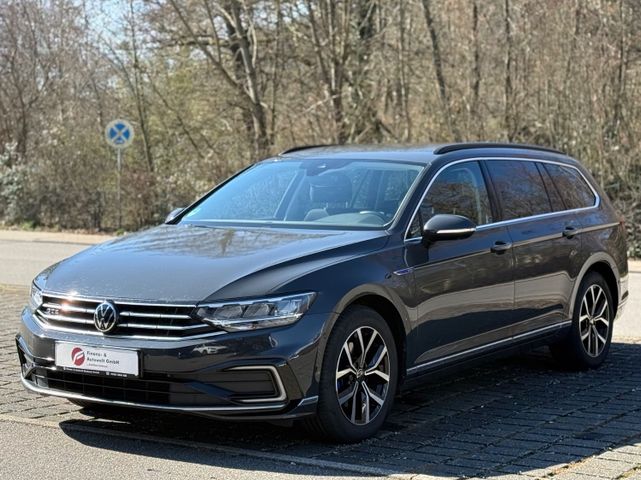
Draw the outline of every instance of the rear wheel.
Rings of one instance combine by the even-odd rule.
[[[614,309],[612,297],[609,287],[602,276],[595,272],[591,272],[584,278],[579,289],[575,303],[571,331],[565,339],[551,346],[551,350],[554,356],[565,366],[576,369],[596,368],[602,364],[607,356],[611,343],[614,314]]]
[[[375,311],[367,307],[355,306],[348,309],[340,316],[329,338],[322,366],[317,416],[306,421],[306,426],[315,433],[334,441],[347,442],[359,441],[373,435],[382,425],[391,408],[396,390],[398,374],[398,362],[394,339],[389,327],[383,318]]]

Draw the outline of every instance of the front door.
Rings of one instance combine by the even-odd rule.
[[[479,347],[509,337],[514,297],[513,256],[509,234],[505,226],[493,225],[496,210],[491,207],[485,180],[478,161],[468,161],[448,166],[438,175],[429,187],[417,214],[423,217],[414,219],[406,246],[406,262],[414,270],[416,307],[420,333],[417,347],[418,357],[408,370],[412,373],[452,357],[460,356]],[[477,224],[477,230],[470,238],[436,242],[426,247],[420,241],[420,224],[434,215],[444,213],[467,216]]]

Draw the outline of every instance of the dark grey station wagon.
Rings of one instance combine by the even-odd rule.
[[[607,358],[614,323],[628,297],[625,229],[607,197],[580,163],[559,152],[532,146],[497,144],[454,144],[433,146],[348,146],[296,148],[247,168],[221,184],[188,207],[170,215],[164,225],[98,245],[46,269],[33,280],[30,304],[23,312],[17,343],[25,388],[39,393],[60,396],[85,407],[116,406],[174,411],[235,420],[302,420],[308,427],[336,441],[356,441],[374,434],[384,421],[399,390],[440,369],[524,346],[549,344],[554,355],[568,368],[596,368]]]

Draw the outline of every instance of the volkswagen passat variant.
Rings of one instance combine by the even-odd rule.
[[[64,397],[82,406],[112,405],[184,412],[228,419],[301,420],[311,428],[336,441],[356,441],[374,434],[388,415],[396,393],[429,373],[483,356],[533,345],[549,344],[554,355],[568,368],[597,368],[608,355],[614,321],[628,297],[625,230],[607,197],[580,163],[559,152],[537,147],[500,144],[456,144],[419,147],[314,147],[293,149],[243,170],[188,207],[169,216],[165,224],[90,248],[43,271],[33,281],[29,306],[23,312],[17,343],[24,387],[39,393]]]

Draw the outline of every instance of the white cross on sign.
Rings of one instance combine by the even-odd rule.
[[[112,148],[119,149],[127,148],[132,143],[134,136],[134,131],[132,126],[128,121],[121,119],[117,119],[110,122],[105,129],[105,137],[107,142]]]

